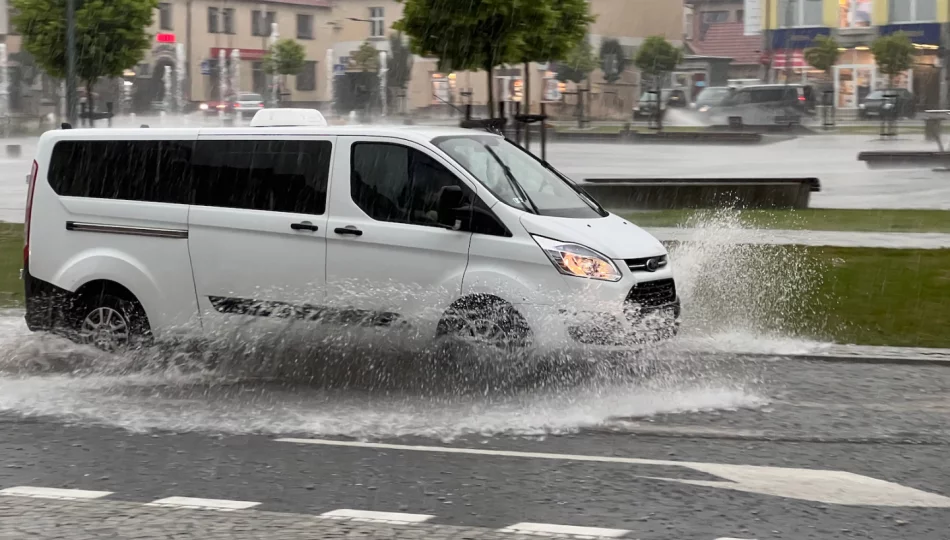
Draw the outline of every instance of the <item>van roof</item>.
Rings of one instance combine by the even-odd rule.
[[[486,131],[453,127],[388,125],[355,125],[357,126],[295,127],[248,127],[154,128],[91,128],[50,130],[41,135],[40,144],[46,141],[67,139],[128,140],[142,139],[151,140],[157,139],[194,138],[198,136],[225,136],[229,135],[246,137],[250,135],[275,136],[315,135],[322,136],[366,136],[395,137],[418,142],[428,142],[437,137],[450,136],[493,135]]]

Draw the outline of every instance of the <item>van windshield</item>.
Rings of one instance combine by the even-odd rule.
[[[466,169],[502,202],[521,210],[547,216],[588,219],[603,217],[609,214],[579,188],[522,148],[504,139],[489,135],[453,136],[435,138],[432,142]]]

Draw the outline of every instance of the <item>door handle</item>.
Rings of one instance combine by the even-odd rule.
[[[345,227],[338,227],[334,229],[335,234],[345,235],[360,236],[364,233],[362,231],[353,226],[349,226]]]
[[[290,225],[293,230],[303,230],[316,231],[318,230],[318,226],[309,221],[304,221],[297,223],[293,223]]]

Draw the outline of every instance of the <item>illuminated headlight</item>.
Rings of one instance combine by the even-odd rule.
[[[208,108],[208,104],[206,103],[202,103],[199,105],[199,109],[202,110],[207,110]]]
[[[618,282],[622,277],[621,273],[614,263],[607,257],[585,246],[574,243],[558,241],[539,236],[532,236],[558,270],[563,274],[578,277]]]
[[[704,113],[709,111],[711,107],[707,106],[703,106],[699,108],[699,112],[703,112]]]

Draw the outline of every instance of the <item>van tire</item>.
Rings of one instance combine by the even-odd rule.
[[[503,351],[518,351],[529,347],[531,343],[531,331],[523,317],[513,306],[498,298],[485,295],[479,295],[461,300],[446,311],[438,325],[437,337],[453,338],[466,342],[489,345]]]
[[[147,344],[151,337],[150,327],[144,310],[135,299],[128,299],[112,294],[104,288],[92,293],[83,294],[78,300],[73,323],[74,341],[80,344],[88,345],[109,353],[120,353],[135,349]]]

